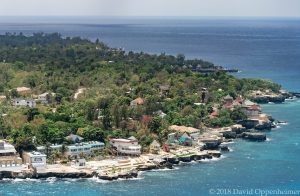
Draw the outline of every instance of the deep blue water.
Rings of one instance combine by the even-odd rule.
[[[37,19],[25,18],[24,23],[20,24],[20,18],[0,18],[0,33],[9,32],[23,32],[27,34],[38,31],[49,32],[59,32],[65,36],[81,36],[92,39],[99,38],[111,46],[122,47],[126,50],[141,51],[156,53],[166,52],[172,54],[184,53],[188,58],[203,58],[224,66],[242,69],[241,77],[254,77],[270,79],[283,85],[286,89],[300,91],[300,20],[294,19],[240,19],[236,20],[228,19],[152,19],[146,18],[142,20],[130,18],[123,19],[81,18],[74,19],[42,18]],[[7,181],[0,183],[0,194],[9,195],[209,195],[209,189],[225,189],[229,191],[250,189],[289,190],[300,190],[300,120],[300,100],[277,105],[263,105],[264,111],[281,120],[286,120],[290,123],[268,133],[268,141],[263,143],[240,141],[239,139],[229,146],[234,150],[225,154],[223,158],[217,161],[186,165],[171,171],[158,171],[143,173],[140,179],[105,183],[97,180],[83,180],[75,181],[69,180],[49,182],[45,181]]]

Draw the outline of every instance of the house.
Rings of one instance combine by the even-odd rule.
[[[65,153],[66,156],[76,158],[81,155],[89,155],[104,148],[104,143],[96,141],[93,141],[89,142],[79,143],[72,145],[66,146],[66,150],[67,149]]]
[[[37,147],[37,151],[42,153],[51,154],[54,152],[61,152],[63,147],[63,145],[59,144],[53,144],[47,147],[45,146],[39,146]]]
[[[155,140],[153,140],[153,141],[150,145],[150,153],[154,154],[158,154],[159,150],[160,152],[160,147],[161,147],[159,143]]]
[[[167,143],[170,144],[179,144],[179,143],[176,136],[178,134],[176,133],[172,133],[168,134],[168,136]]]
[[[130,102],[130,106],[134,107],[139,105],[143,105],[144,103],[144,99],[143,99],[139,97],[140,98],[137,98],[133,100]]]
[[[261,108],[255,103],[250,101],[251,100],[245,100],[242,104],[242,111],[246,114],[248,118],[258,118],[261,112]]]
[[[223,98],[223,99],[225,103],[232,102],[233,101],[233,97],[232,97],[229,95],[228,95]]]
[[[259,117],[259,116],[261,112],[261,108],[259,106],[255,105],[252,106],[244,107],[243,108],[244,113],[248,116],[247,117],[251,118],[255,118]]]
[[[80,143],[84,138],[74,134],[70,134],[70,135],[66,137],[66,139],[72,141],[74,143]]]
[[[233,99],[231,96],[227,95],[227,96],[223,98],[223,99],[225,103],[223,106],[224,109],[233,110],[235,109],[233,108],[240,107],[242,106],[243,99],[240,96],[238,97],[234,100]]]
[[[89,141],[91,142],[86,142],[78,143],[71,145],[65,146],[65,149],[64,156],[75,158],[76,158],[80,155],[89,155],[95,152],[103,149],[105,145],[104,143],[96,141]],[[37,150],[40,152],[45,153],[49,153],[50,154],[54,152],[62,152],[63,146],[64,145],[58,144],[60,145],[55,144],[48,147],[48,150],[45,146],[41,146],[37,147]]]
[[[25,164],[29,164],[32,168],[39,170],[43,170],[46,169],[46,165],[47,157],[46,155],[40,152],[32,151],[34,152],[24,152],[22,153],[23,161]]]
[[[195,138],[196,137],[200,134],[200,130],[192,127],[180,126],[174,125],[170,125],[168,129],[172,131],[176,131],[178,134],[179,135],[184,135],[182,134],[187,133],[191,138]]]
[[[140,155],[141,153],[141,147],[138,143],[137,139],[133,137],[131,137],[127,139],[115,139],[117,138],[110,139],[110,145],[117,150],[117,152],[121,154],[132,155]]]
[[[14,147],[14,146],[8,143],[3,140],[0,140],[0,168],[4,168],[9,167],[19,166],[22,164],[22,160],[19,156]]]
[[[179,141],[181,145],[190,146],[192,145],[192,138],[185,132],[184,134],[179,137]]]
[[[22,95],[27,94],[31,92],[31,89],[27,87],[17,87],[16,90],[19,94],[24,94]]]
[[[34,107],[36,106],[36,102],[32,99],[22,99],[16,98],[18,99],[13,99],[12,101],[12,105],[15,106],[23,106],[30,107]]]
[[[51,99],[51,97],[54,97],[55,95],[55,93],[51,93],[45,92],[45,93],[38,95],[38,101],[39,101],[43,104],[48,104]]]

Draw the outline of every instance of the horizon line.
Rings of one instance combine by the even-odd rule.
[[[169,16],[161,15],[157,16],[137,15],[125,15],[127,16],[121,15],[1,15],[0,13],[0,17],[102,17],[107,18],[105,17],[114,18],[124,17],[127,18],[139,18],[137,17],[146,18],[300,18],[300,16],[221,16],[223,15],[217,16],[191,16],[185,15],[187,16],[183,16],[167,15]]]

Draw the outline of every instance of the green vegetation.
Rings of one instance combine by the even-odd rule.
[[[195,127],[210,126],[218,127],[231,124],[235,121],[245,118],[240,111],[221,110],[218,118],[212,119],[208,117],[214,103],[220,103],[221,99],[229,93],[234,98],[238,95],[246,96],[250,90],[267,89],[278,91],[280,86],[268,81],[253,79],[239,79],[221,72],[206,74],[192,72],[189,67],[198,66],[205,68],[214,68],[214,64],[201,60],[186,60],[183,55],[172,56],[164,54],[154,55],[143,53],[126,52],[119,49],[110,48],[97,40],[93,42],[76,37],[72,38],[63,38],[58,34],[45,34],[39,33],[29,37],[22,35],[8,34],[0,36],[0,79],[0,95],[6,95],[7,100],[0,103],[0,126],[1,136],[10,140],[17,145],[19,149],[30,149],[37,145],[51,143],[64,143],[67,135],[71,133],[77,134],[88,140],[96,140],[105,141],[110,137],[128,137],[132,135],[138,138],[142,145],[147,146],[154,138],[164,142],[167,133],[166,127],[171,124],[191,126]],[[52,92],[56,94],[51,98],[48,105],[38,104],[36,108],[16,107],[11,106],[10,100],[17,97],[31,97],[45,92]],[[206,105],[194,105],[202,101],[203,96],[200,92],[202,88],[207,88],[209,96]],[[32,92],[28,95],[23,95],[17,92],[14,88],[24,86],[31,88]],[[132,107],[129,102],[138,97],[145,99],[144,104]],[[87,88],[76,100],[74,95],[79,88]],[[167,115],[163,119],[154,113],[160,110]],[[169,85],[167,92],[161,92],[160,85]]]

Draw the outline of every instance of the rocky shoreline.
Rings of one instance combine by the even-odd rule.
[[[220,143],[217,148],[213,148],[204,145],[200,151],[194,151],[193,150],[191,154],[179,156],[181,155],[167,154],[157,161],[152,161],[152,164],[146,164],[135,168],[129,171],[125,172],[117,172],[114,174],[110,174],[98,172],[94,170],[79,170],[75,172],[45,172],[23,171],[19,172],[11,171],[0,171],[0,180],[3,179],[45,179],[54,177],[59,179],[70,178],[83,178],[83,179],[95,177],[102,180],[108,180],[110,181],[120,179],[124,179],[137,178],[140,171],[147,171],[157,169],[172,169],[181,162],[188,163],[194,161],[209,160],[213,158],[221,158],[221,152],[228,152],[229,148],[221,143]],[[222,133],[224,138],[225,138],[223,142],[229,142],[234,139],[239,138],[251,141],[261,142],[266,140],[266,134],[253,129],[246,129],[244,126],[239,128],[235,128],[230,131],[226,131]]]
[[[182,147],[181,151],[159,155],[157,160],[150,160],[150,157],[144,164],[133,167],[129,170],[109,173],[95,169],[78,169],[68,170],[66,165],[62,171],[51,170],[39,172],[31,170],[13,171],[0,171],[0,180],[5,179],[39,179],[56,178],[60,179],[69,178],[80,178],[84,179],[89,178],[97,178],[103,180],[111,180],[137,178],[140,172],[158,169],[174,169],[174,167],[182,162],[186,163],[194,161],[200,162],[203,160],[209,160],[213,158],[221,158],[221,152],[228,152],[229,150],[228,146],[223,143],[225,142],[229,142],[235,139],[244,139],[249,141],[260,142],[267,141],[266,133],[262,132],[265,130],[270,130],[276,127],[276,125],[282,121],[276,121],[269,115],[266,121],[254,120],[246,120],[239,122],[239,126],[233,126],[229,129],[222,130],[217,133],[223,138],[221,142],[217,139],[203,139],[203,146],[196,150],[195,148],[187,147]],[[210,134],[216,134],[215,132]]]

